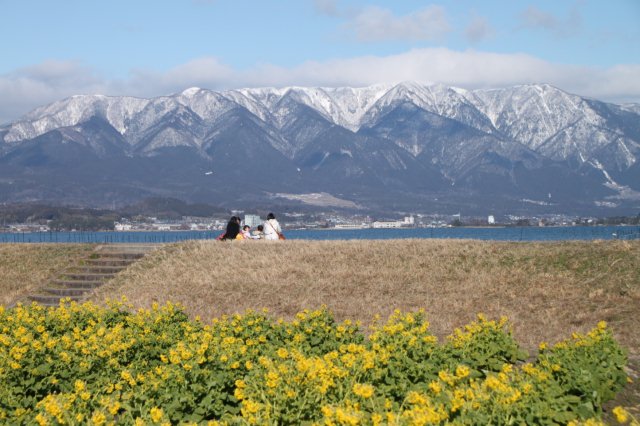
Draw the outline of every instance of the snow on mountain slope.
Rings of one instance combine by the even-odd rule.
[[[640,140],[634,141],[634,135],[626,139],[623,131],[605,117],[612,111],[605,111],[607,104],[573,95],[546,84],[517,86],[504,89],[470,91],[467,96],[470,101],[491,120],[496,129],[509,138],[518,141],[533,150],[555,160],[576,160],[583,163],[591,159],[610,144],[615,143],[621,144],[621,155],[626,156],[620,162],[620,167],[625,168],[636,162],[638,158],[628,148]],[[599,106],[600,111],[596,110],[594,106]]]
[[[216,120],[225,113],[230,110],[239,106],[237,102],[229,99],[223,94],[208,90],[196,88],[190,88],[173,97],[177,102],[189,108],[205,121],[212,122]]]
[[[596,158],[605,167],[626,168],[637,162],[640,155],[640,126],[629,123],[640,117],[637,112],[640,108],[637,104],[614,106],[567,93],[547,84],[526,85],[500,89],[468,91],[439,84],[428,85],[412,82],[406,82],[395,85],[378,85],[360,88],[311,88],[301,87],[242,89],[219,92],[193,87],[175,95],[144,99],[130,97],[76,96],[36,109],[18,121],[0,129],[1,142],[13,144],[34,138],[55,129],[78,125],[94,116],[102,117],[123,136],[132,147],[143,142],[147,148],[188,144],[199,146],[206,134],[214,131],[221,117],[236,108],[244,108],[272,129],[282,129],[300,110],[296,104],[310,108],[332,123],[354,132],[376,124],[377,118],[401,104],[409,103],[424,110],[461,123],[504,140],[517,142],[553,160],[568,160],[583,163]],[[305,142],[292,140],[281,146]],[[150,141],[154,135],[163,140]],[[290,146],[287,150],[294,152],[296,148]]]
[[[640,114],[640,104],[632,103],[628,103],[630,104],[624,104],[620,105],[621,108],[627,111],[632,112],[636,114]]]
[[[264,120],[269,116],[268,112],[276,110],[279,102],[287,96],[315,110],[332,122],[353,131],[357,130],[360,126],[362,118],[367,112],[392,86],[388,85],[376,85],[362,88],[315,88],[293,87],[281,89],[268,88],[252,89],[242,89],[237,91],[223,92],[230,97],[237,93],[252,101],[248,104],[246,100],[237,97],[233,98],[252,112]]]
[[[5,142],[12,143],[34,138],[54,129],[65,127],[74,126],[96,115],[106,118],[112,126],[122,134],[126,133],[126,124],[148,104],[150,100],[131,97],[109,97],[98,95],[78,95],[38,108],[26,115],[20,120],[10,125],[8,132],[5,138]]]
[[[449,87],[441,84],[423,85],[412,82],[404,82],[393,87],[384,94],[367,112],[359,124],[365,127],[373,124],[378,116],[401,103],[409,102],[422,109],[451,119],[457,120],[487,133],[491,133],[495,131],[491,123],[465,96],[467,92],[463,89]]]
[[[581,97],[569,94],[549,85],[535,85],[517,86],[505,89],[479,90],[468,93],[468,99],[490,119],[494,127],[511,138],[518,140],[535,150],[560,131],[580,121],[584,121],[592,126],[599,126],[603,124],[602,118],[597,115]]]

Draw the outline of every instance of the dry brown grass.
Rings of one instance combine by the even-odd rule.
[[[0,244],[0,305],[7,306],[37,289],[41,287],[58,272],[69,266],[79,258],[94,248],[90,245],[44,244]]]
[[[350,241],[322,242],[288,241],[284,243],[241,242],[225,243],[210,241],[181,243],[164,247],[124,272],[95,295],[96,300],[126,296],[135,306],[148,307],[155,301],[162,303],[169,301],[182,303],[190,315],[206,318],[265,307],[275,316],[289,317],[304,309],[327,305],[338,319],[359,319],[367,323],[376,313],[387,317],[395,308],[407,311],[423,308],[428,312],[434,334],[441,336],[448,334],[456,327],[468,323],[480,311],[492,317],[507,316],[513,324],[515,336],[522,345],[531,349],[542,341],[553,342],[566,337],[573,331],[585,331],[601,320],[608,321],[622,344],[638,355],[640,343],[640,242],[618,242],[511,243],[449,240],[399,240],[395,241]]]

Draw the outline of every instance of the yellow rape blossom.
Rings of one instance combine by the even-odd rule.
[[[355,383],[352,388],[352,390],[354,394],[363,398],[370,398],[373,396],[374,392],[374,388],[372,385],[368,384],[363,384]]]
[[[91,420],[92,424],[98,426],[104,425],[106,422],[106,416],[101,412],[95,412],[91,418]]]
[[[48,420],[40,413],[39,413],[35,416],[34,420],[38,423],[39,426],[44,426],[48,425]]]
[[[428,386],[431,391],[437,395],[442,391],[442,388],[439,382],[435,381],[431,381]]]
[[[86,383],[80,380],[76,380],[74,384],[75,392],[78,393],[79,393],[85,390],[86,388]]]
[[[150,411],[150,416],[152,421],[156,423],[160,422],[164,414],[162,409],[157,407],[153,407]]]
[[[617,406],[613,409],[613,413],[616,419],[619,423],[626,423],[629,419],[629,414],[623,407]]]
[[[118,412],[119,411],[121,406],[119,402],[118,401],[114,401],[109,408],[109,411],[111,415],[115,416]]]
[[[464,365],[459,365],[456,369],[456,377],[460,378],[464,378],[470,375],[470,370],[468,366]]]

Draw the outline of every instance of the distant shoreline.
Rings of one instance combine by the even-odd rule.
[[[285,229],[284,232],[288,240],[396,240],[419,239],[455,239],[497,241],[514,241],[518,242],[535,241],[605,240],[630,239],[640,239],[640,225],[622,225],[612,226],[608,225],[588,226],[522,226],[484,226],[388,228],[337,229],[333,228],[295,229]],[[215,240],[223,230],[189,231],[191,230],[156,231],[132,230],[128,231],[85,231],[0,233],[0,243],[166,243],[192,240]]]

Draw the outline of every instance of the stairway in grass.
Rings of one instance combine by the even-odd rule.
[[[69,299],[74,301],[81,302],[88,298],[95,288],[99,287],[118,273],[144,257],[148,253],[160,246],[156,244],[111,244],[98,246],[89,256],[80,260],[77,265],[71,267],[59,274],[35,294],[28,296],[29,300],[45,306],[58,306],[61,299]]]

